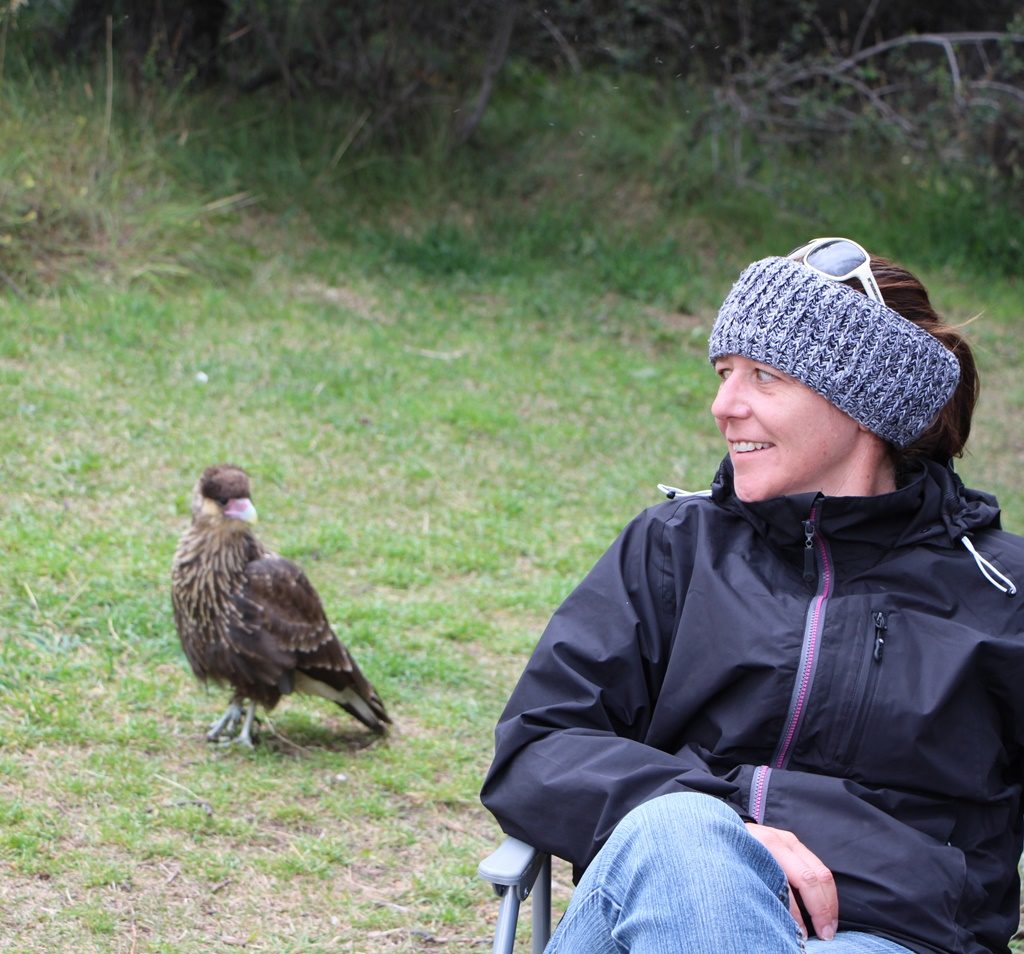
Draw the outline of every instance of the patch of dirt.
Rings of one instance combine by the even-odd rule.
[[[382,324],[390,324],[392,319],[384,315],[377,301],[370,296],[345,286],[332,286],[315,279],[308,279],[295,286],[295,292],[302,297],[326,302],[344,309],[362,318]]]

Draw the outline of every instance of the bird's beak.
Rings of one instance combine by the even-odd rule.
[[[257,512],[251,501],[247,498],[238,498],[229,500],[223,511],[225,516],[230,518],[237,519],[250,523],[258,522]]]

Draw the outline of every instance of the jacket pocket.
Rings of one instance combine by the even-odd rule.
[[[838,766],[855,766],[857,761],[873,706],[878,685],[884,670],[885,651],[889,638],[889,613],[882,610],[872,610],[858,635],[857,670],[848,703],[839,724],[843,726],[839,742],[835,750]]]

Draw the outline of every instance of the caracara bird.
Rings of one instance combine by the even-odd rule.
[[[234,692],[226,713],[207,731],[209,741],[229,741],[245,713],[244,722],[235,740],[251,747],[253,722],[257,703],[271,711],[282,695],[295,691],[318,695],[336,703],[376,733],[383,733],[390,719],[378,694],[333,632],[316,591],[299,566],[265,548],[251,530],[257,514],[251,500],[249,477],[242,469],[227,464],[206,468],[193,490],[191,526],[183,533],[173,558],[172,599],[175,622],[184,651],[197,678],[229,685]]]

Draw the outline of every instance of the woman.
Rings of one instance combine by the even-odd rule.
[[[844,239],[825,239],[746,268],[721,308],[710,337],[710,358],[721,381],[711,411],[729,449],[708,494],[667,490],[670,499],[634,519],[551,620],[496,728],[496,755],[481,796],[507,832],[572,862],[581,881],[548,949],[555,952],[798,952],[1004,952],[1018,921],[1024,739],[1024,604],[1013,580],[1024,578],[1024,539],[1001,531],[995,498],[964,487],[949,465],[967,439],[977,392],[975,365],[967,342],[933,312],[925,289],[911,274]]]

